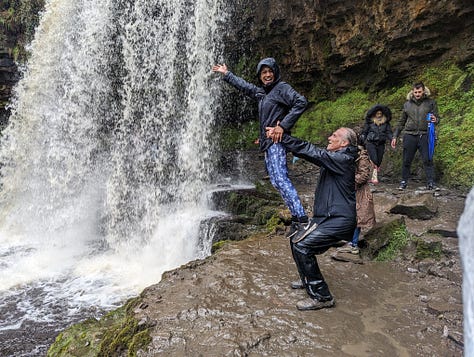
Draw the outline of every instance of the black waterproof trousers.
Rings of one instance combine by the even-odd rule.
[[[330,218],[324,221],[310,234],[298,243],[292,243],[290,239],[290,246],[292,253],[298,272],[307,292],[310,297],[319,301],[327,301],[332,299],[332,296],[321,272],[315,255],[322,254],[341,240],[351,241],[355,226],[355,222],[340,217],[333,219]]]
[[[417,150],[419,151],[422,159],[425,171],[427,184],[434,184],[434,170],[433,161],[429,160],[428,143],[428,133],[418,134],[419,135],[405,134],[403,137],[403,155],[402,178],[403,181],[407,182],[410,176],[411,165],[415,156]]]
[[[368,142],[367,140],[366,144],[366,148],[370,159],[372,163],[378,167],[380,167],[380,166],[382,162],[385,150],[385,142]]]

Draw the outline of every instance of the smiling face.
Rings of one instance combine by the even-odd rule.
[[[260,78],[261,82],[265,85],[269,85],[269,84],[273,83],[274,79],[274,74],[273,70],[269,67],[267,66],[263,66],[261,71],[260,74]]]
[[[339,128],[328,137],[328,141],[327,150],[332,151],[336,151],[349,145],[349,142],[347,138],[348,134],[345,130],[344,128]]]

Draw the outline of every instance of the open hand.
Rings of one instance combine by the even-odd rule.
[[[224,75],[228,72],[228,68],[227,68],[226,64],[217,64],[213,66],[212,69],[214,72],[218,72],[224,74]]]

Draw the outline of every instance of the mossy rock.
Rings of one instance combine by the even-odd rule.
[[[392,260],[396,255],[407,243],[408,234],[406,229],[404,217],[400,217],[390,222],[382,224],[378,224],[366,233],[360,243],[361,251],[362,256],[370,260]]]
[[[141,298],[137,297],[128,301],[125,305],[115,310],[108,313],[100,320],[90,319],[72,326],[59,334],[55,341],[48,350],[47,356],[76,356],[80,357],[105,356],[136,356],[139,350],[145,348],[151,341],[148,329],[149,325],[139,322],[134,316],[133,310],[141,304]]]
[[[416,249],[415,258],[419,260],[427,259],[431,259],[438,260],[443,256],[442,243],[441,241],[428,242],[421,239],[416,240]]]

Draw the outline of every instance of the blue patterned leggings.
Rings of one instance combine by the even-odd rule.
[[[296,190],[288,176],[287,159],[286,151],[281,143],[274,143],[265,151],[265,164],[272,184],[280,194],[291,213],[295,217],[305,217],[306,214]]]

